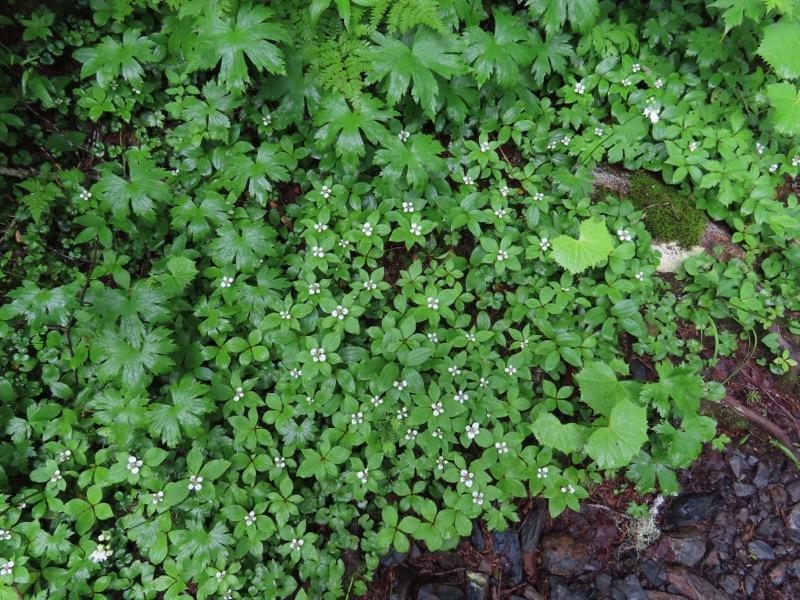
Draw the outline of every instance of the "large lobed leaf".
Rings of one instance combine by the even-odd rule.
[[[572,273],[576,274],[599,264],[607,258],[614,248],[613,239],[607,229],[605,223],[597,218],[582,221],[580,227],[578,240],[565,235],[560,235],[552,240],[552,255],[558,264]]]

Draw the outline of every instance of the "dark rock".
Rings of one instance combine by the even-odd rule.
[[[650,587],[661,587],[666,580],[666,571],[663,563],[650,560],[646,560],[641,563],[640,570],[647,580]]]
[[[543,596],[531,586],[529,585],[524,588],[524,596],[525,600],[544,600]]]
[[[600,573],[595,580],[594,584],[597,589],[602,590],[606,590],[611,586],[612,582],[612,577],[606,573]]]
[[[751,597],[755,588],[756,580],[754,576],[747,574],[744,580],[745,592],[749,598]]]
[[[776,534],[778,529],[781,525],[777,523],[777,519],[773,518],[767,518],[762,521],[759,525],[756,531],[758,535],[764,538],[770,538]]]
[[[434,583],[429,583],[420,587],[417,599],[420,600],[465,600],[465,596],[463,591],[457,587],[453,586]]]
[[[583,586],[568,587],[563,580],[558,577],[549,577],[550,587],[550,600],[589,600],[592,595],[591,587]]]
[[[671,589],[678,593],[685,596],[691,600],[729,600],[728,595],[714,587],[711,583],[701,577],[690,572],[686,567],[677,565],[668,567],[667,572],[668,580]]]
[[[758,560],[775,560],[775,554],[771,547],[767,543],[762,540],[754,540],[748,544],[748,551]]]
[[[783,562],[778,562],[774,567],[768,574],[769,578],[771,582],[774,587],[780,587],[783,583],[785,579],[787,571],[788,565]]]
[[[740,453],[736,452],[731,455],[728,462],[735,477],[739,480],[746,480],[748,476],[749,470],[750,470],[745,457]]]
[[[587,550],[584,544],[576,540],[566,533],[555,533],[546,535],[542,539],[542,562],[545,569],[552,574],[567,577],[572,577],[596,569],[596,565],[589,559]]]
[[[471,571],[466,573],[466,592],[467,600],[486,600],[489,589],[489,577],[486,573]]]
[[[752,455],[748,455],[747,458],[747,463],[752,466],[754,466],[760,462],[760,458],[758,456]]]
[[[381,559],[380,564],[387,567],[391,567],[403,563],[408,556],[408,552],[401,553],[396,551],[392,551]]]
[[[537,550],[548,512],[546,506],[540,506],[529,513],[521,527],[519,533],[519,539],[524,567],[528,572],[532,573],[536,571],[535,556],[535,551]]]
[[[795,503],[800,502],[800,479],[787,485],[785,489],[794,504]]]
[[[681,596],[672,594],[665,592],[650,590],[646,590],[646,594],[647,600],[687,600],[685,596]]]
[[[613,589],[614,593],[613,598],[621,600],[647,600],[645,592],[635,575],[629,575],[623,580],[617,580],[614,584]]]
[[[401,564],[395,568],[395,580],[393,593],[389,600],[408,600],[412,597],[411,590],[412,586],[417,579],[419,570],[417,568],[408,566]]]
[[[740,588],[740,580],[737,576],[730,574],[725,575],[719,579],[719,586],[728,594],[732,596],[736,595]]]
[[[630,360],[629,366],[631,375],[633,379],[643,381],[648,380],[649,376],[646,366],[642,361],[635,357]]]
[[[501,533],[499,532],[492,533],[493,543],[493,551],[500,556],[505,585],[509,587],[514,587],[522,582],[523,578],[522,556],[518,537],[515,532],[509,530]]]
[[[733,485],[735,496],[742,498],[752,496],[756,492],[756,488],[752,485],[735,482]]]
[[[789,503],[787,493],[783,486],[774,486],[769,489],[770,496],[775,506],[781,508],[786,507]]]
[[[664,529],[667,530],[678,528],[700,522],[706,519],[714,508],[721,502],[721,496],[714,494],[694,494],[678,497],[664,513]]]
[[[473,520],[473,530],[471,535],[470,540],[473,546],[478,553],[483,553],[485,549],[485,542],[483,534],[478,520]]]
[[[756,474],[753,480],[755,486],[760,489],[765,488],[770,482],[770,470],[768,466],[762,461],[758,466]]]
[[[716,550],[711,550],[706,557],[705,564],[713,568],[717,567],[721,564],[719,555]]]
[[[687,532],[673,533],[662,537],[658,550],[664,553],[667,560],[691,567],[699,563],[705,554],[706,550],[706,539],[696,530]]]
[[[735,514],[736,519],[742,524],[746,524],[749,518],[749,512],[747,508],[742,508],[737,510]]]
[[[444,552],[436,558],[436,563],[441,570],[445,571],[449,571],[455,569],[458,565],[460,561],[457,555],[446,552]]]
[[[800,532],[800,505],[793,508],[787,515],[787,524],[789,528],[795,531]]]

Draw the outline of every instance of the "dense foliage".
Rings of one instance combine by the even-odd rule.
[[[760,338],[769,323],[798,307],[800,209],[791,184],[800,167],[799,31],[794,2],[749,0],[671,2],[416,0],[227,0],[74,0],[68,3],[19,2],[0,22],[0,140],[8,149],[0,165],[3,190],[0,329],[0,598],[337,598],[359,593],[384,552],[408,549],[410,537],[433,549],[453,547],[478,516],[499,530],[516,518],[515,499],[544,496],[553,515],[577,506],[590,485],[624,474],[642,492],[676,492],[675,470],[689,466],[705,443],[725,444],[712,418],[699,413],[701,399],[720,400],[725,389],[703,379],[702,343],[676,334],[689,325],[713,345],[713,357],[736,352],[737,335]],[[746,251],[746,260],[691,259],[680,297],[659,278],[644,215],[633,203],[592,185],[592,171],[600,161],[654,173],[712,219],[727,222]],[[648,382],[631,378],[625,350],[652,359],[658,375]],[[358,549],[364,569],[346,573],[342,553]],[[768,335],[778,372],[792,363]]]

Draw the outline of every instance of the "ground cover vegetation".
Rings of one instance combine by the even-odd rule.
[[[381,555],[417,540],[432,550],[453,547],[479,517],[498,530],[516,519],[515,499],[546,497],[552,514],[576,508],[590,486],[623,474],[641,492],[676,493],[675,471],[691,464],[705,442],[725,445],[711,417],[698,414],[701,399],[721,400],[725,387],[704,379],[703,345],[676,336],[677,323],[693,323],[717,356],[736,353],[738,333],[774,347],[776,373],[793,366],[764,329],[798,308],[800,211],[792,186],[800,166],[800,95],[800,9],[794,1],[733,0],[674,2],[411,0],[216,1],[212,0],[75,0],[71,2],[13,2],[0,21],[0,177],[3,185],[0,329],[0,598],[337,598],[359,594]],[[707,255],[687,262],[681,295],[656,275],[644,206],[592,188],[592,170],[602,162],[651,173],[711,219],[728,224],[747,257],[723,262]],[[631,378],[623,347],[652,361],[658,376],[647,382]],[[739,323],[735,332],[715,326],[724,320]],[[363,566],[345,571],[347,553]]]

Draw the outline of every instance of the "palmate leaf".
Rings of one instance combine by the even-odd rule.
[[[174,447],[180,439],[182,433],[191,435],[200,428],[201,422],[200,416],[212,410],[212,402],[205,396],[209,386],[197,382],[191,375],[186,375],[178,382],[171,385],[170,390],[172,400],[171,404],[158,403],[152,404],[148,413],[149,426],[148,431],[151,435],[159,437],[163,443],[170,447]]]
[[[608,427],[600,427],[592,433],[586,445],[587,454],[596,461],[600,468],[617,469],[628,465],[648,439],[647,432],[648,427],[645,407],[638,406],[627,400],[620,400],[611,411]]]
[[[272,11],[262,6],[253,6],[249,1],[241,4],[235,15],[222,17],[213,14],[200,19],[197,31],[197,45],[189,66],[191,70],[212,70],[220,63],[219,79],[229,88],[242,89],[250,80],[245,56],[259,72],[265,70],[272,73],[284,73],[284,65],[282,53],[279,48],[267,40],[289,42],[289,37],[285,29],[280,25],[266,22],[272,15]]]
[[[107,329],[102,331],[94,342],[91,351],[91,359],[96,365],[98,380],[103,381],[117,381],[130,391],[149,385],[154,375],[166,373],[175,365],[169,354],[177,348],[170,338],[170,330],[160,327],[144,333],[140,343],[131,345],[121,332]]]
[[[144,71],[142,65],[154,61],[152,48],[155,44],[149,38],[140,36],[141,29],[128,29],[124,31],[121,43],[110,37],[105,37],[99,45],[93,48],[81,48],[73,54],[74,58],[83,64],[81,71],[81,77],[85,78],[94,74],[99,85],[105,89],[120,73],[127,82],[141,83]]]
[[[617,376],[607,364],[599,362],[589,362],[584,367],[575,377],[581,393],[581,400],[593,409],[596,414],[608,417],[616,404],[622,400],[637,398],[640,384],[636,382],[618,381]]]
[[[516,84],[519,76],[520,67],[527,67],[533,60],[534,52],[528,41],[529,26],[520,17],[501,11],[494,12],[495,29],[494,36],[477,26],[468,27],[464,34],[465,47],[464,56],[472,65],[478,85],[482,86],[493,74],[500,87],[510,87]]]
[[[800,135],[800,90],[794,85],[787,83],[780,83],[778,84],[772,84],[767,86],[767,94],[771,104],[775,108],[774,127],[780,133],[791,135]]]
[[[336,154],[342,157],[345,162],[353,163],[366,153],[362,133],[371,143],[376,143],[388,137],[388,132],[380,123],[397,114],[393,111],[384,109],[381,101],[369,95],[364,95],[352,100],[352,109],[346,100],[339,96],[331,96],[325,100],[315,119],[315,124],[320,126],[316,136],[322,146],[329,146],[335,142]]]
[[[725,25],[727,31],[742,24],[743,20],[746,18],[754,20],[760,20],[765,14],[765,4],[764,0],[717,0],[710,5],[722,11],[722,19]]]
[[[231,157],[227,171],[233,178],[233,184],[230,190],[239,195],[247,187],[249,193],[265,206],[268,194],[273,188],[273,182],[281,182],[288,181],[289,177],[288,167],[294,167],[294,162],[291,156],[282,150],[278,144],[260,144],[254,160],[246,153],[237,153]],[[253,149],[249,144],[242,142],[236,146]]]
[[[44,324],[49,324],[65,326],[69,319],[71,308],[75,305],[79,288],[75,283],[50,289],[40,289],[37,284],[30,281],[25,281],[22,286],[10,292],[8,296],[13,299],[8,308],[13,316],[23,316],[31,328],[37,328]]]
[[[132,210],[135,215],[148,219],[153,219],[155,215],[154,202],[164,202],[172,196],[168,186],[163,180],[167,175],[167,170],[157,167],[155,161],[144,158],[138,150],[132,150],[125,154],[129,172],[129,179],[125,179],[115,174],[109,169],[104,169],[101,180],[94,186],[93,190],[99,192],[103,201],[107,204],[116,219],[126,219]]]
[[[244,221],[240,228],[230,225],[220,228],[218,237],[210,245],[211,253],[216,263],[220,266],[235,264],[238,270],[253,271],[258,265],[260,260],[271,252],[276,235],[274,228],[268,228],[257,222],[251,221]]]
[[[233,99],[224,87],[212,81],[203,86],[203,99],[191,97],[185,101],[182,116],[186,121],[194,124],[202,130],[207,130],[211,139],[222,140],[227,138],[230,121],[229,116],[234,105]]]
[[[583,221],[580,226],[580,234],[577,240],[565,235],[560,235],[552,240],[552,257],[558,264],[572,273],[576,274],[599,264],[607,258],[614,248],[613,241],[604,222],[598,218],[594,218]]]
[[[585,32],[593,25],[599,13],[599,5],[598,0],[526,0],[526,4],[530,9],[532,15],[539,18],[533,20],[543,26],[548,35],[562,30],[564,23],[568,20],[573,30]]]
[[[379,47],[374,56],[370,80],[370,84],[383,80],[387,98],[387,102],[390,107],[399,102],[411,86],[412,97],[432,119],[439,104],[438,100],[439,86],[436,75],[449,79],[453,76],[463,73],[465,69],[462,58],[456,53],[458,49],[457,43],[427,28],[423,27],[418,29],[410,47],[397,38],[376,34],[375,39]]]
[[[795,78],[800,77],[800,23],[784,20],[764,27],[764,36],[757,52],[772,68],[777,74],[784,78]]]
[[[444,147],[432,136],[425,134],[413,134],[409,140],[404,142],[395,137],[389,138],[384,147],[375,154],[374,162],[383,167],[381,175],[394,179],[402,179],[404,172],[407,183],[416,189],[422,189],[429,180],[429,176],[442,177],[446,176],[447,168],[445,160],[440,156],[444,151]]]
[[[537,85],[542,85],[546,76],[553,72],[560,73],[566,69],[567,61],[575,56],[575,51],[570,42],[570,35],[563,33],[557,33],[550,35],[543,39],[537,30],[532,29],[530,33],[532,41],[532,47],[534,54],[534,59],[531,70]]]

